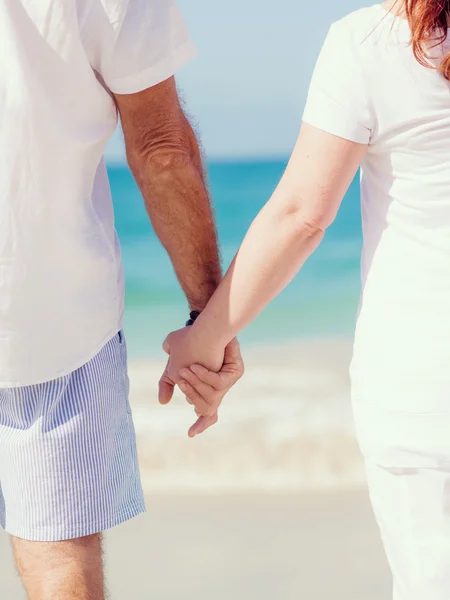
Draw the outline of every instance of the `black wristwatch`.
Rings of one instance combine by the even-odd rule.
[[[199,311],[192,311],[190,314],[189,319],[186,323],[186,326],[192,326],[198,317],[199,317],[200,313]]]

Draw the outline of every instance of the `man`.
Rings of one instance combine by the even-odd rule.
[[[135,438],[128,401],[125,342],[121,329],[123,306],[123,280],[107,176],[102,156],[120,112],[130,166],[140,187],[155,230],[169,254],[192,311],[201,312],[221,278],[215,229],[196,138],[179,104],[173,74],[194,52],[174,0],[0,0],[0,518],[12,541],[18,567],[30,600],[102,600],[104,596],[100,533],[144,511],[136,457]],[[229,349],[223,371],[218,374],[205,372],[201,392],[186,390],[200,418],[190,433],[194,436],[216,421],[217,404],[243,371],[236,343]],[[164,375],[160,387],[161,402],[169,401],[175,382]]]

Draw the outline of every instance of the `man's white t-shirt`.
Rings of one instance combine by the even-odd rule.
[[[111,93],[126,94],[141,91],[168,79],[195,51],[174,0],[0,0],[0,387],[41,383],[69,373],[90,360],[121,327],[123,308],[123,280],[119,246],[114,227],[113,209],[103,155],[107,142],[117,125],[117,114]]]
[[[399,411],[433,412],[448,411],[450,387],[450,84],[439,72],[419,64],[413,54],[410,29],[407,21],[388,12],[379,4],[355,12],[332,26],[316,66],[304,115],[304,121],[331,134],[369,146],[362,166],[361,181],[363,231],[362,277],[363,289],[358,317],[351,375],[354,400]],[[450,48],[449,43],[431,50],[430,61],[438,65]]]

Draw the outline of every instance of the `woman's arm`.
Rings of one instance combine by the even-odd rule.
[[[203,348],[224,347],[288,284],[321,241],[327,227],[333,222],[341,202],[367,150],[367,146],[343,139],[304,124],[294,151],[284,176],[270,200],[255,219],[225,277],[189,334],[191,343]]]
[[[303,118],[304,123],[294,152],[282,181],[268,203],[256,218],[227,274],[200,317],[181,342],[178,336],[167,339],[166,349],[170,352],[170,369],[173,377],[180,381],[180,373],[188,386],[186,395],[197,408],[196,398],[203,384],[197,375],[203,371],[201,365],[207,366],[218,360],[225,345],[244,327],[287,285],[320,242],[326,229],[334,219],[342,199],[364,156],[376,125],[374,110],[368,96],[368,70],[361,64],[365,54],[360,30],[354,29],[354,19],[344,19],[332,25],[315,67]],[[212,404],[204,414],[211,414],[219,407],[217,402]],[[197,422],[193,430],[199,431]]]
[[[367,150],[367,145],[349,141],[304,124],[294,151],[283,178],[270,200],[255,219],[226,275],[204,310],[192,327],[170,335],[165,342],[165,349],[170,355],[167,374],[174,383],[179,383],[190,402],[196,407],[199,418],[190,431],[191,437],[201,432],[217,421],[217,410],[223,397],[220,385],[214,384],[204,366],[209,368],[223,356],[223,349],[291,280],[321,241],[325,230],[333,221],[343,198]],[[206,382],[211,388],[209,396],[214,399],[208,406],[200,399]]]

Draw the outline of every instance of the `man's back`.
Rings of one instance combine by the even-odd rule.
[[[111,92],[131,93],[157,83],[173,73],[176,62],[172,55],[170,65],[163,62],[169,44],[189,48],[187,33],[173,4],[115,0],[0,0],[0,159],[2,167],[0,182],[0,386],[10,387],[47,381],[72,371],[91,359],[120,328],[123,308],[123,289],[120,253],[115,233],[109,186],[102,156],[108,139],[117,125],[117,112]]]
[[[0,524],[11,537],[17,565],[30,600],[54,598],[104,600],[104,587],[100,533],[132,518],[144,511],[133,422],[129,403],[126,342],[121,326],[123,301],[122,269],[103,152],[120,114],[129,164],[141,191],[155,231],[168,253],[194,318],[206,305],[222,277],[214,221],[196,137],[180,105],[174,74],[194,52],[175,0],[0,0]],[[233,345],[221,374],[206,372],[206,378],[218,377],[220,385],[207,385],[198,396],[202,403],[190,435],[199,434],[217,421],[217,403],[226,391],[228,380],[234,383],[243,371],[237,345]],[[169,378],[167,368],[160,381],[160,401],[169,402],[176,381]]]

